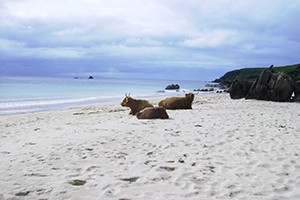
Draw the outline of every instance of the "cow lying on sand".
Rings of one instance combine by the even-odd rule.
[[[126,94],[125,93],[125,98],[123,100],[121,104],[121,106],[125,107],[129,107],[131,110],[129,114],[135,115],[137,113],[147,107],[153,107],[153,105],[146,100],[134,99],[128,95]]]
[[[165,109],[166,108],[160,107],[148,107],[150,108],[146,108],[141,111],[137,113],[137,118],[140,119],[168,119],[169,117]]]
[[[186,96],[184,97],[169,97],[165,99],[160,101],[158,104],[160,106],[165,108],[166,109],[192,109],[192,103],[194,99],[194,94],[192,93],[188,93],[184,95]]]

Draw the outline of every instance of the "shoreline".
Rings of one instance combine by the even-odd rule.
[[[116,105],[120,104],[124,97],[125,96],[117,95],[119,96],[90,97],[75,99],[71,99],[66,102],[58,103],[54,103],[62,101],[58,99],[56,100],[48,100],[46,99],[41,101],[41,103],[37,103],[41,100],[30,100],[31,104],[27,102],[27,105],[23,106],[16,107],[12,105],[12,106],[5,108],[0,108],[0,116],[15,115],[31,113],[42,112],[55,111],[73,109],[77,109],[98,106],[104,106],[112,104]],[[183,91],[169,91],[165,92],[157,92],[154,94],[132,95],[133,98],[142,99],[152,100],[157,101],[158,99],[162,99],[171,96],[179,96],[184,94]],[[199,93],[199,95],[213,94],[210,92]],[[0,104],[4,102],[0,102]]]
[[[76,199],[192,199],[300,199],[300,193],[300,146],[300,123],[300,103],[282,103],[251,100],[231,100],[228,94],[196,95],[192,110],[168,110],[169,120],[139,120],[134,116],[129,115],[129,109],[116,105],[110,105],[7,116],[0,116],[0,153],[2,160],[0,167],[0,199]]]

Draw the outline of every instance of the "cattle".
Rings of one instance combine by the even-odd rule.
[[[150,108],[146,108],[141,111],[136,114],[138,115],[136,115],[138,119],[168,119],[169,117],[165,109],[166,108],[160,107],[148,107]]]
[[[158,104],[160,106],[165,108],[166,109],[192,109],[192,103],[194,99],[194,94],[192,93],[188,93],[184,95],[186,96],[184,97],[169,97],[165,99],[160,101]]]
[[[125,107],[129,107],[131,110],[129,114],[136,115],[136,113],[137,113],[147,107],[153,107],[153,105],[146,100],[134,99],[128,95],[126,94],[125,93],[125,97],[121,103],[121,106]]]

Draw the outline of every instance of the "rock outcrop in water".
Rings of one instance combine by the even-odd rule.
[[[164,89],[169,90],[176,90],[180,89],[180,86],[177,84],[173,84],[169,85]]]

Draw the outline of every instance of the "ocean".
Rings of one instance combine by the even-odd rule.
[[[62,77],[0,77],[0,115],[6,115],[41,111],[54,110],[69,108],[75,108],[101,104],[120,103],[126,94],[130,94],[133,98],[143,98],[172,96],[183,95],[183,91],[187,92],[204,87],[205,81],[155,80],[127,79],[99,78],[90,79],[84,78]],[[164,88],[170,84],[179,84],[181,88],[179,91],[168,91]]]

